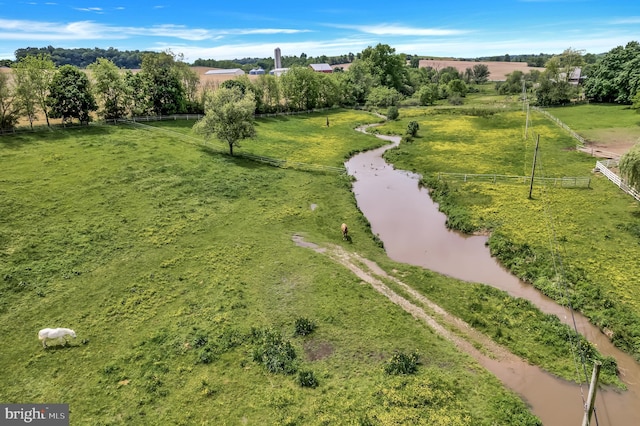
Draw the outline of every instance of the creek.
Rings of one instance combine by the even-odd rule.
[[[418,185],[420,176],[410,172],[395,169],[382,158],[383,152],[400,144],[400,137],[376,135],[392,143],[383,147],[358,154],[345,163],[348,173],[355,178],[352,188],[359,208],[371,224],[372,232],[382,240],[388,256],[395,261],[418,266],[461,280],[486,284],[504,290],[512,296],[529,300],[545,313],[556,315],[564,323],[573,328],[575,323],[578,331],[597,347],[602,354],[616,359],[622,379],[629,390],[624,391],[602,388],[598,389],[592,425],[607,426],[640,425],[640,365],[632,357],[616,348],[605,335],[582,315],[570,311],[511,274],[490,255],[486,236],[468,236],[447,229],[445,215],[438,210],[438,205],[431,200],[428,190]],[[494,360],[476,354],[475,358],[507,386],[522,397],[546,426],[580,425],[584,414],[583,401],[587,399],[588,385],[579,386],[554,376],[519,359]],[[589,381],[592,374],[588,371]]]

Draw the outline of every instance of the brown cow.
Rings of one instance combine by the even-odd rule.
[[[346,224],[342,222],[341,229],[343,235],[343,239],[346,240],[348,239],[348,228]]]

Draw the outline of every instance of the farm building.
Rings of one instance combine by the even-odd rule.
[[[259,67],[254,69],[253,69],[249,71],[249,74],[252,75],[261,75],[265,74],[265,70]]]
[[[205,71],[205,75],[243,75],[246,73],[241,69],[238,68],[234,69],[213,69],[206,72]]]
[[[332,73],[333,71],[332,67],[328,64],[325,63],[321,64],[310,64],[309,67],[311,67],[315,72],[328,73]]]
[[[279,76],[287,72],[288,70],[288,68],[276,68],[268,72],[271,75]]]

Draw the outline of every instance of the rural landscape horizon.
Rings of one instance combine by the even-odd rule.
[[[509,54],[513,55],[541,53],[558,54],[569,48],[587,53],[600,54],[636,38],[640,24],[640,7],[636,3],[617,0],[604,3],[593,0],[515,0],[485,3],[466,0],[457,3],[454,9],[444,2],[435,4],[415,1],[400,1],[390,5],[377,5],[357,0],[343,6],[305,5],[290,1],[252,3],[249,9],[234,3],[216,4],[214,8],[202,1],[137,2],[133,4],[96,5],[65,1],[0,3],[0,59],[13,59],[16,49],[52,45],[62,48],[114,47],[119,50],[166,51],[182,54],[187,62],[203,59],[229,60],[250,57],[270,57],[275,47],[280,47],[283,55],[334,56],[357,52],[379,43],[392,45],[398,53],[425,56],[471,58]]]

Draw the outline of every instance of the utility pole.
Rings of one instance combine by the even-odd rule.
[[[597,387],[598,380],[601,366],[601,362],[595,362],[592,374],[592,377],[589,389],[587,404],[585,408],[585,413],[583,419],[582,426],[590,426],[591,422],[591,416],[593,412],[596,395]]]
[[[529,105],[527,104],[526,116],[525,129],[525,136],[524,134],[525,139],[527,138],[528,134],[528,130],[529,112]]]
[[[529,197],[527,198],[532,199],[532,192],[534,179],[535,169],[537,157],[540,136],[538,134],[537,137],[534,155],[531,178],[530,186]]]

